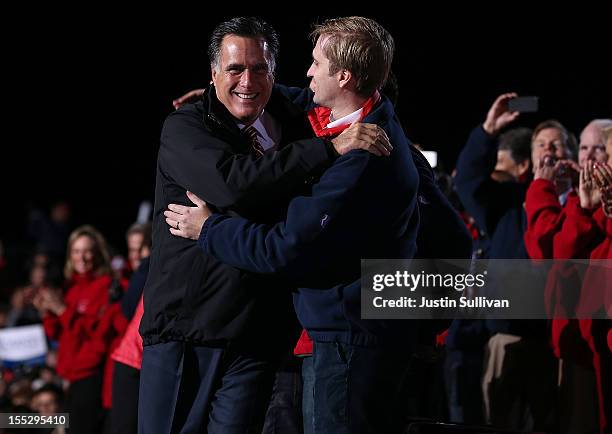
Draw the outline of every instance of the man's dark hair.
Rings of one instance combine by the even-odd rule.
[[[58,403],[60,406],[64,397],[64,393],[62,389],[58,385],[51,383],[47,383],[42,386],[34,391],[32,395],[34,397],[40,394],[45,393],[51,393],[55,395]]]
[[[149,239],[151,238],[152,227],[150,222],[140,223],[136,222],[131,225],[128,229],[126,233],[126,239],[133,234],[142,234],[144,240]]]
[[[152,246],[152,230],[151,223],[146,223],[145,225],[146,229],[143,233],[143,238],[141,248],[146,247],[150,249]]]
[[[518,164],[531,159],[531,137],[532,133],[531,129],[524,127],[519,127],[507,131],[500,135],[499,140],[498,150],[506,150],[510,151],[510,155],[514,162]]]
[[[280,45],[278,34],[267,22],[255,17],[237,17],[219,24],[213,31],[209,41],[208,54],[211,65],[218,67],[220,62],[220,57],[223,38],[228,35],[235,35],[244,37],[261,38],[267,42],[269,52],[271,56],[270,60],[270,72],[274,73]]]

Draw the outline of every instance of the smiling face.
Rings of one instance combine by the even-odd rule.
[[[230,34],[223,38],[218,65],[211,65],[213,82],[215,86],[216,95],[219,100],[237,120],[248,125],[255,121],[261,114],[270,97],[274,81],[270,54],[266,41],[261,38],[244,37]]]
[[[94,266],[94,248],[95,242],[89,235],[82,235],[75,239],[75,240],[70,247],[70,261],[72,262],[72,266],[75,272],[79,274],[84,274],[93,270]]]

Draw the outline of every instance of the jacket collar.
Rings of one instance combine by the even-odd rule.
[[[241,133],[236,123],[236,121],[224,105],[217,99],[215,87],[211,83],[204,96],[204,103],[205,107],[204,114],[204,122],[208,124],[212,123],[214,125],[238,134]]]
[[[385,95],[381,94],[379,103],[375,105],[370,113],[364,117],[361,121],[365,123],[372,123],[380,125],[387,123],[388,120],[395,117],[395,113],[393,105],[389,99]]]

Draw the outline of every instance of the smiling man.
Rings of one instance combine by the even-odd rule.
[[[163,211],[169,203],[184,203],[186,190],[193,191],[219,211],[267,222],[278,221],[290,198],[308,189],[311,182],[339,156],[359,147],[380,155],[388,155],[388,142],[375,125],[360,124],[332,140],[313,137],[302,110],[274,89],[274,72],[279,43],[275,31],[264,22],[253,18],[236,18],[218,25],[210,38],[209,53],[213,85],[199,102],[186,105],[169,116],[164,124],[158,158],[152,250],[149,275],[144,291],[144,313],[140,328],[144,345],[139,404],[139,433],[195,432],[224,433],[260,432],[277,360],[283,352],[289,351],[295,338],[290,332],[295,321],[289,292],[279,282],[251,275],[203,254],[195,242],[173,236],[167,231]]]
[[[270,44],[262,38],[247,38],[242,36],[229,34],[225,37],[222,43],[222,47],[213,47],[213,51],[221,50],[216,61],[223,63],[223,70],[219,64],[212,65],[212,78],[218,100],[241,122],[249,125],[257,120],[271,96],[274,79],[271,73],[274,69],[274,59],[262,57],[260,53],[270,53]]]

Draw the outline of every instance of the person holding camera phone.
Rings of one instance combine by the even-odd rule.
[[[456,186],[459,196],[467,211],[472,215],[487,237],[489,244],[484,256],[494,259],[528,259],[524,238],[527,216],[524,207],[526,193],[532,178],[532,167],[537,167],[546,158],[564,159],[571,155],[571,137],[565,128],[557,121],[546,121],[536,127],[524,152],[514,154],[514,158],[509,158],[508,172],[512,175],[501,179],[491,175],[498,164],[498,144],[502,137],[501,133],[520,116],[520,111],[511,109],[510,102],[519,96],[515,93],[507,93],[499,96],[489,109],[484,123],[473,130],[457,162]],[[548,334],[546,324],[542,321],[508,320],[487,320],[485,324],[490,337],[487,349],[485,378],[492,380],[483,382],[483,393],[486,420],[496,426],[514,429],[555,429],[556,363],[547,345]],[[501,282],[491,278],[486,290],[492,293],[512,290],[512,282]],[[535,287],[541,284],[543,293],[546,276],[542,271],[533,269],[532,281]],[[488,371],[497,357],[504,368],[501,376],[491,375]],[[521,415],[530,414],[531,423],[525,423]],[[511,370],[515,370],[515,375],[507,375]],[[488,270],[491,276],[495,274],[493,270]],[[522,109],[519,103],[516,108]]]

